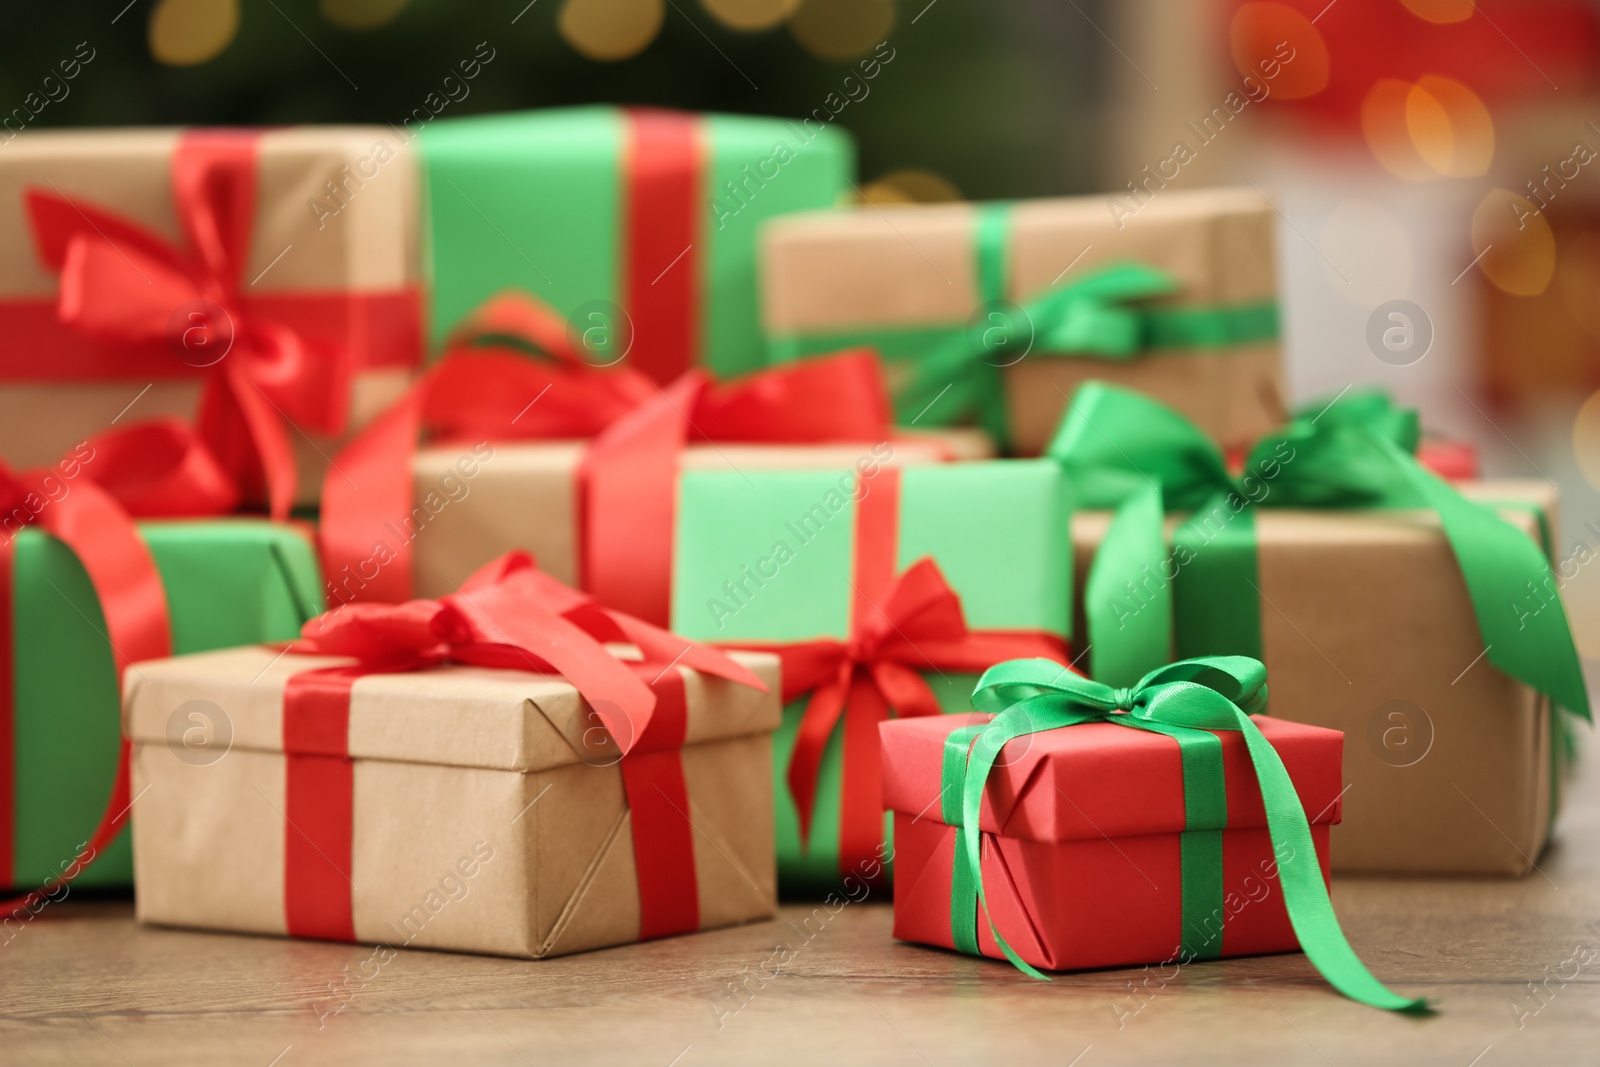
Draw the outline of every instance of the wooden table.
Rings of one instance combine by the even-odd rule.
[[[889,904],[869,899],[801,927],[811,908],[789,905],[775,922],[536,963],[406,950],[373,977],[334,994],[369,948],[139,927],[126,901],[63,901],[0,946],[0,1063],[300,1065],[317,1062],[557,1064],[584,1062],[686,1067],[704,1064],[1043,1064],[1084,1067],[1131,1063],[1441,1065],[1445,1067],[1595,1063],[1600,1057],[1600,777],[1591,760],[1580,776],[1561,821],[1559,842],[1525,881],[1338,879],[1334,897],[1349,938],[1374,971],[1397,990],[1434,999],[1440,1012],[1433,1018],[1403,1018],[1356,1005],[1330,992],[1301,955],[1191,964],[1163,985],[1159,974],[1135,969],[1060,976],[1052,983],[1033,982],[1005,965],[893,942]],[[795,954],[774,978],[770,961],[780,944]]]

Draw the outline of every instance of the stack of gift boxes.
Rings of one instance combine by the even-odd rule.
[[[1556,502],[1546,486],[1476,481],[1469,451],[1423,441],[1415,414],[1360,389],[1296,410],[1284,397],[1272,208],[1256,190],[1167,191],[1127,219],[1092,198],[874,209],[846,206],[854,153],[837,130],[801,143],[782,121],[584,108],[437,122],[407,145],[382,128],[24,133],[0,161],[0,454],[6,459],[0,621],[0,880],[30,893],[7,922],[27,921],[69,884],[129,885],[146,922],[540,957],[771,917],[779,895],[828,895],[850,876],[893,893],[897,937],[1053,970],[1303,949],[1338,988],[1371,1004],[1411,1006],[1372,980],[1338,935],[1325,886],[1331,871],[1525,874],[1549,838],[1583,683],[1549,565]]]

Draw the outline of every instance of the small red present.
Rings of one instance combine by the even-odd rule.
[[[1181,965],[1200,959],[1303,950],[1341,992],[1388,1009],[1421,1006],[1389,992],[1371,976],[1342,939],[1327,896],[1329,829],[1340,817],[1342,733],[1253,714],[1265,702],[1265,669],[1246,657],[1208,657],[1165,666],[1129,689],[1113,689],[1044,660],[1017,660],[992,668],[980,682],[973,703],[989,714],[892,720],[882,724],[884,803],[894,814],[894,934],[898,938],[1012,961],[1028,973],[1145,964]]]

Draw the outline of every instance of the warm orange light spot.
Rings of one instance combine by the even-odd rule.
[[[1493,158],[1495,142],[1493,122],[1485,105],[1470,88],[1450,78],[1426,75],[1408,90],[1405,103],[1405,117],[1408,134],[1421,159],[1442,176],[1470,177],[1485,174]]]
[[[148,47],[153,57],[162,64],[173,66],[190,66],[204,63],[215,57],[232,42],[239,28],[240,9],[238,0],[162,0],[151,13],[148,28]]]
[[[644,50],[659,33],[666,12],[663,0],[567,0],[557,19],[558,32],[572,48],[590,59],[608,61],[627,59]]]
[[[862,189],[863,202],[878,206],[945,202],[961,200],[961,193],[952,183],[933,173],[923,170],[908,169],[890,173],[872,182]]]
[[[1492,284],[1512,295],[1535,295],[1543,292],[1550,283],[1555,267],[1555,244],[1551,228],[1535,203],[1508,190],[1496,188],[1485,196],[1474,211],[1471,229],[1473,252],[1479,267]]]
[[[331,22],[349,30],[365,30],[378,28],[394,20],[406,6],[407,0],[320,0],[319,7],[323,16]]]
[[[1400,80],[1385,78],[1374,83],[1363,103],[1361,117],[1364,137],[1372,154],[1383,167],[1399,177],[1412,181],[1424,181],[1436,177],[1437,173],[1423,158],[1411,133],[1408,120],[1408,106],[1414,86]]]
[[[1403,5],[1425,21],[1443,24],[1459,22],[1471,17],[1475,9],[1474,0],[1402,0]]]
[[[1579,409],[1573,425],[1572,440],[1574,454],[1580,470],[1591,486],[1600,489],[1600,392],[1596,392],[1587,399]]]
[[[734,29],[750,32],[768,29],[792,15],[799,6],[800,0],[701,0],[702,6],[721,22]]]
[[[790,20],[789,29],[799,44],[814,56],[827,60],[848,60],[864,55],[886,39],[894,21],[895,11],[893,0],[805,0]]]
[[[1269,86],[1271,95],[1283,99],[1299,99],[1319,93],[1328,84],[1329,54],[1320,33],[1305,15],[1279,2],[1250,2],[1242,5],[1235,13],[1230,29],[1231,54],[1240,73],[1255,78]]]

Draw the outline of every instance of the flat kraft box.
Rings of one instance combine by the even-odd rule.
[[[768,223],[761,244],[763,323],[774,359],[789,359],[859,344],[876,344],[897,369],[897,393],[907,384],[916,361],[938,343],[966,329],[983,302],[977,242],[985,205],[949,204],[797,215]],[[1000,266],[1006,280],[1004,298],[1025,308],[1031,299],[1112,266],[1132,262],[1167,272],[1177,284],[1176,294],[1149,303],[1158,313],[1218,310],[1268,315],[1278,299],[1273,211],[1267,200],[1250,188],[1160,192],[1133,216],[1115,219],[1104,196],[1020,201],[1007,206],[1009,235]],[[1275,329],[1256,339],[1180,347],[1173,341],[1126,359],[1051,354],[1037,337],[1028,355],[1010,366],[998,359],[1013,449],[1025,456],[1043,451],[1078,385],[1095,377],[1148,394],[1183,413],[1224,446],[1245,445],[1283,420],[1284,398],[1280,348]],[[935,402],[920,424],[941,418],[941,402]],[[901,404],[901,422],[922,414]],[[937,384],[924,391],[933,400]]]
[[[506,670],[447,665],[426,671],[361,676],[352,689],[347,730],[353,795],[348,886],[355,939],[393,948],[407,946],[538,958],[633,942],[641,929],[638,878],[619,752],[575,687],[560,678]],[[144,663],[125,686],[125,727],[133,743],[133,789],[144,793],[132,816],[138,918],[144,922],[265,934],[286,934],[286,840],[297,832],[286,821],[288,760],[283,751],[285,681],[299,672],[349,661],[255,647]],[[777,664],[771,656],[740,657],[770,688],[769,694],[683,669],[687,709],[686,739],[681,754],[693,829],[693,868],[702,930],[770,917],[776,910],[769,736],[778,723]],[[175,707],[206,701],[231,723],[232,749],[204,766],[180,759],[166,740],[166,724]]]
[[[587,444],[578,440],[546,442],[440,446],[420,449],[413,463],[415,511],[407,528],[391,535],[410,539],[413,549],[413,595],[432,599],[453,592],[476,568],[508,550],[529,550],[545,572],[572,586],[579,584],[579,471]],[[858,469],[858,463],[908,465],[991,458],[994,445],[978,430],[946,430],[896,435],[891,441],[813,445],[697,445],[684,450],[680,466],[685,470],[838,470],[842,475]],[[349,579],[341,575],[333,577],[336,586]],[[357,574],[349,592],[356,593]]]
[[[1547,843],[1561,785],[1548,700],[1496,669],[1487,661],[1464,580],[1435,515],[1409,511],[1315,511],[1257,508],[1254,515],[1259,558],[1259,594],[1271,714],[1344,732],[1344,821],[1333,833],[1333,868],[1340,872],[1526,875]],[[1494,481],[1457,485],[1468,498],[1500,505],[1502,514],[1534,536],[1554,527],[1555,490],[1544,482]],[[1075,568],[1082,582],[1111,518],[1107,512],[1080,512],[1072,522]]]

